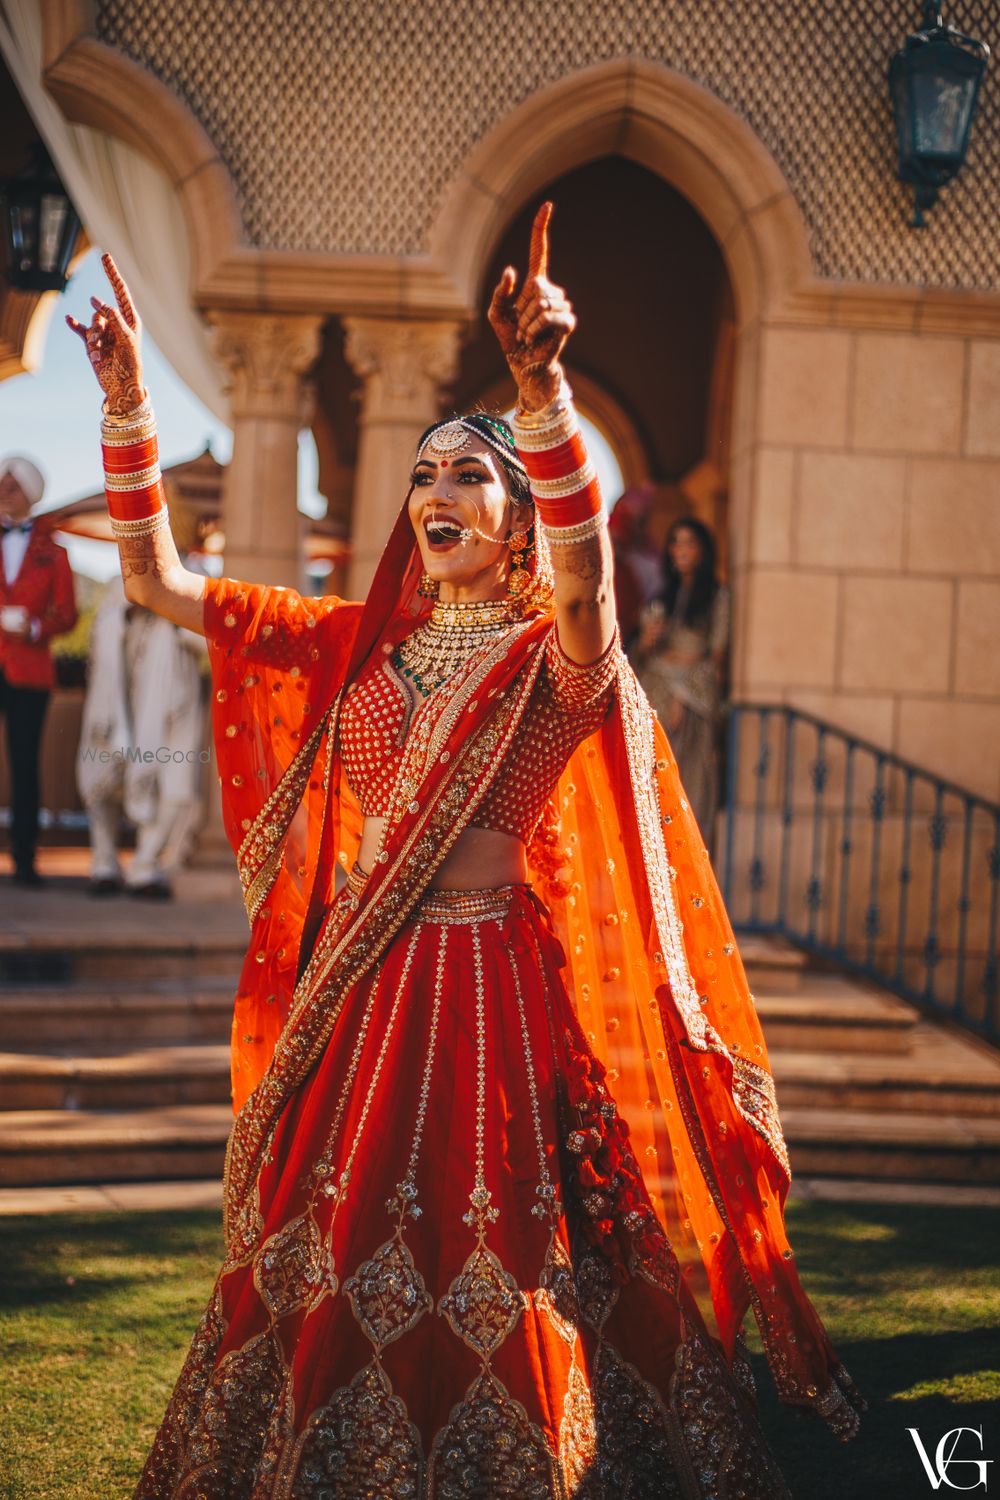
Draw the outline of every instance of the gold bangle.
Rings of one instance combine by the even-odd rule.
[[[528,412],[519,405],[515,408],[514,425],[526,429],[545,427],[560,419],[567,411],[572,411],[573,393],[564,374],[561,378],[558,392],[547,405],[535,412]]]
[[[153,414],[150,396],[147,394],[138,405],[122,415],[116,415],[108,412],[106,402],[102,406],[102,424],[114,428],[136,425],[140,421],[151,419]]]
[[[105,490],[113,493],[126,492],[149,488],[162,478],[159,462],[157,461],[142,470],[120,473],[105,472]]]
[[[557,528],[548,526],[542,523],[542,531],[550,546],[567,546],[589,539],[600,534],[607,524],[607,515],[603,507],[595,515],[582,522],[572,526]]]
[[[102,423],[101,434],[101,442],[103,447],[115,448],[135,445],[156,438],[157,430],[155,419],[151,418],[135,428],[108,430]]]
[[[113,536],[117,539],[133,539],[152,535],[169,524],[169,514],[167,506],[163,506],[151,516],[124,521],[111,517],[110,524]]]

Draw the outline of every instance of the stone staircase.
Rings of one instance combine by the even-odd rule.
[[[197,937],[174,926],[155,935],[107,934],[99,911],[93,934],[74,934],[73,947],[60,947],[55,935],[0,944],[0,1187],[220,1177],[230,1124],[228,1040],[235,983],[244,949],[241,931]]]
[[[954,1027],[928,1019],[910,1005],[862,981],[813,968],[803,953],[783,943],[745,939],[741,946],[774,1071],[782,1123],[796,1175],[986,1186],[1000,1184],[1000,1054]]]
[[[219,1179],[229,1126],[228,1036],[234,983],[243,949],[239,930],[198,939],[177,925],[154,936],[75,933],[71,947],[43,933],[0,944],[0,1190],[41,1185]],[[810,968],[801,954],[786,945],[749,939],[742,945],[775,1070],[782,1118],[797,1175],[982,1185],[1000,1183],[1000,1058],[992,1050],[922,1017],[911,1007],[867,985]]]

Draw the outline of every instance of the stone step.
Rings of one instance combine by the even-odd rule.
[[[809,961],[805,953],[782,939],[753,933],[741,933],[737,931],[735,935],[741,958],[752,989],[760,988],[769,992],[787,992],[797,990],[808,967]]]
[[[227,975],[235,985],[245,953],[246,935],[239,933],[208,933],[200,935],[189,930],[160,929],[156,936],[108,933],[104,923],[96,923],[91,931],[66,932],[54,924],[52,931],[29,934],[0,931],[0,986],[66,985],[89,981],[132,981],[142,983],[154,979],[176,978],[194,982],[207,975]]]
[[[155,981],[142,986],[123,980],[88,981],[60,989],[44,985],[5,988],[0,995],[0,1038],[6,1048],[44,1048],[66,1045],[85,1046],[89,1049],[161,1040],[225,1042],[229,1037],[236,981],[227,974],[193,980]]]
[[[1000,1117],[1000,1060],[977,1056],[974,1048],[944,1037],[937,1047],[920,1032],[912,1053],[897,1055],[769,1050],[781,1110],[803,1106],[822,1109],[846,1108],[869,1111]]]
[[[869,990],[857,982],[831,974],[806,972],[798,979],[798,992],[782,992],[755,986],[752,991],[769,1050],[903,1053],[909,1050],[920,1015],[913,1007],[881,991]]]
[[[180,1104],[227,1103],[230,1096],[229,1047],[224,1044],[169,1044],[163,1046],[117,1049],[109,1054],[85,1056],[34,1052],[0,1052],[0,1111],[110,1109],[136,1109]]]
[[[986,1184],[1000,1184],[1000,1117],[979,1117],[825,1108],[783,1107],[780,1113],[794,1173],[810,1176]]]
[[[204,1178],[221,1173],[232,1114],[226,1105],[192,1104],[120,1112],[43,1110],[15,1111],[0,1115],[0,1186]],[[802,1176],[979,1184],[1000,1184],[1000,1119],[840,1109],[810,1109],[797,1106],[783,1109],[783,1122],[794,1171]]]
[[[118,1112],[91,1110],[31,1110],[0,1114],[0,1186],[221,1177],[227,1138],[233,1121],[230,1107],[219,1104],[192,1104]]]

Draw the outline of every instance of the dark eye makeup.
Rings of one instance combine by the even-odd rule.
[[[484,484],[489,482],[491,476],[483,470],[472,468],[455,469],[455,475],[459,483],[472,484]],[[434,482],[435,476],[433,472],[428,469],[415,469],[410,475],[411,483],[414,487],[423,487]]]

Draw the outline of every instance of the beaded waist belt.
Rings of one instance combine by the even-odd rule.
[[[497,887],[471,890],[447,889],[433,889],[426,891],[419,901],[410,919],[441,923],[471,923],[488,920],[499,920],[506,916],[515,891],[528,887],[512,884]],[[348,874],[346,884],[348,890],[355,896],[361,896],[368,878],[360,866],[355,865]]]

